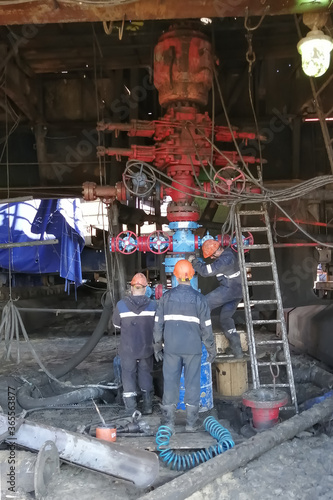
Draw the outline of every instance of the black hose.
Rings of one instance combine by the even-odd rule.
[[[21,407],[25,409],[32,409],[44,406],[46,407],[51,406],[71,404],[79,403],[88,399],[101,396],[104,391],[98,388],[83,388],[60,395],[44,398],[35,398],[31,396],[31,385],[24,384],[17,392],[17,400]],[[59,378],[65,375],[81,363],[93,350],[107,329],[108,322],[111,316],[112,308],[110,294],[106,292],[102,315],[92,335],[80,350],[69,360],[62,365],[50,370],[54,377]],[[46,384],[47,379],[44,380]],[[39,383],[42,385],[43,381]]]
[[[25,384],[25,385],[21,387],[17,393],[17,400],[21,407],[27,410],[34,409],[37,407],[44,407],[55,406],[73,404],[79,403],[88,399],[100,397],[103,393],[103,389],[93,388],[89,387],[83,388],[63,394],[55,396],[44,398],[35,398],[31,396],[31,389],[29,385]]]
[[[92,335],[88,340],[76,354],[69,360],[62,365],[56,367],[50,370],[55,377],[59,378],[63,376],[80,364],[93,350],[102,337],[104,333],[107,329],[108,323],[111,315],[112,309],[110,294],[106,292],[104,305],[103,306],[103,311],[100,318],[98,323]]]

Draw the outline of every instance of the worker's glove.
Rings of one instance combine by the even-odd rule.
[[[216,351],[213,352],[208,354],[207,361],[209,363],[213,363],[215,359],[217,354],[216,355]]]
[[[157,351],[154,351],[154,355],[157,362],[162,361],[163,359],[163,351],[161,350]]]
[[[188,262],[192,263],[196,258],[195,255],[191,255],[187,258]]]

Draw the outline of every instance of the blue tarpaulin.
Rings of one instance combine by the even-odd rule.
[[[6,249],[0,249],[0,266],[9,270],[9,257],[11,270],[15,272],[36,274],[49,273],[57,273],[66,280],[66,290],[71,281],[78,287],[82,282],[81,261],[81,252],[84,246],[83,222],[79,199],[62,199],[60,200],[34,200],[18,203],[0,205],[0,243],[16,243],[40,240],[58,239],[60,243],[53,245],[47,245]]]

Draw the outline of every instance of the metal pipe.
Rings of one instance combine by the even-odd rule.
[[[33,197],[31,196],[26,196],[22,197],[9,198],[1,200],[0,199],[0,204],[15,203],[28,201],[33,200]]]
[[[7,442],[33,450],[39,450],[47,440],[53,441],[57,448],[61,459],[89,469],[116,477],[120,479],[134,483],[137,487],[144,488],[149,486],[155,481],[159,471],[159,461],[156,455],[147,451],[135,449],[114,443],[102,441],[92,437],[82,435],[62,429],[32,422],[24,420],[16,431],[14,436],[5,438]],[[3,413],[0,417],[0,435],[8,429],[8,419]]]
[[[157,488],[152,492],[139,498],[143,500],[183,500],[190,497],[194,493],[198,491],[202,492],[202,497],[210,497],[213,490],[217,491],[219,487],[215,481],[220,478],[225,474],[244,466],[249,462],[259,457],[276,446],[281,444],[286,441],[292,439],[298,434],[319,422],[331,418],[333,410],[333,397],[329,397],[324,401],[315,405],[310,409],[289,419],[262,433],[259,433],[245,442],[197,467],[186,474],[180,476],[164,485]]]
[[[46,245],[51,245],[59,243],[59,239],[52,239],[48,240],[40,240],[28,242],[12,243],[8,243],[0,244],[0,249],[7,249],[21,247],[39,246]]]
[[[301,384],[306,383],[312,383],[317,386],[324,389],[333,389],[333,374],[326,371],[316,365],[306,364],[293,363],[293,368],[294,376],[296,381]]]
[[[23,308],[19,307],[17,308],[19,311],[26,312],[39,312],[54,313],[57,315],[62,313],[66,314],[67,313],[82,313],[82,314],[86,313],[90,314],[91,313],[98,313],[100,314],[104,311],[100,309],[69,309],[37,308]]]

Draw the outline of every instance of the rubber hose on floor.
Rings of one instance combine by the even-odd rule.
[[[33,398],[30,394],[31,390],[29,385],[23,385],[17,393],[17,401],[22,408],[29,410],[37,408],[63,405],[76,404],[94,398],[100,397],[105,392],[101,389],[95,388],[83,388],[55,396],[44,398]]]
[[[219,423],[216,419],[210,416],[205,419],[203,423],[206,431],[218,441],[217,444],[208,448],[186,454],[180,454],[175,452],[170,448],[163,448],[169,446],[170,439],[172,435],[171,429],[167,426],[160,426],[156,435],[156,439],[157,449],[160,455],[160,458],[173,470],[184,471],[192,468],[234,447],[235,445],[230,432],[221,425]]]
[[[21,407],[25,409],[31,409],[57,405],[74,404],[89,399],[100,396],[103,392],[100,388],[87,388],[81,389],[60,395],[44,398],[33,398],[31,395],[31,385],[23,385],[17,392],[17,400]],[[106,293],[104,306],[100,319],[92,335],[80,350],[69,360],[62,365],[54,368],[50,368],[50,372],[57,378],[62,377],[81,363],[93,350],[107,329],[108,322],[112,312],[112,308],[110,294]],[[49,380],[46,375],[39,382],[40,386],[44,384]]]

